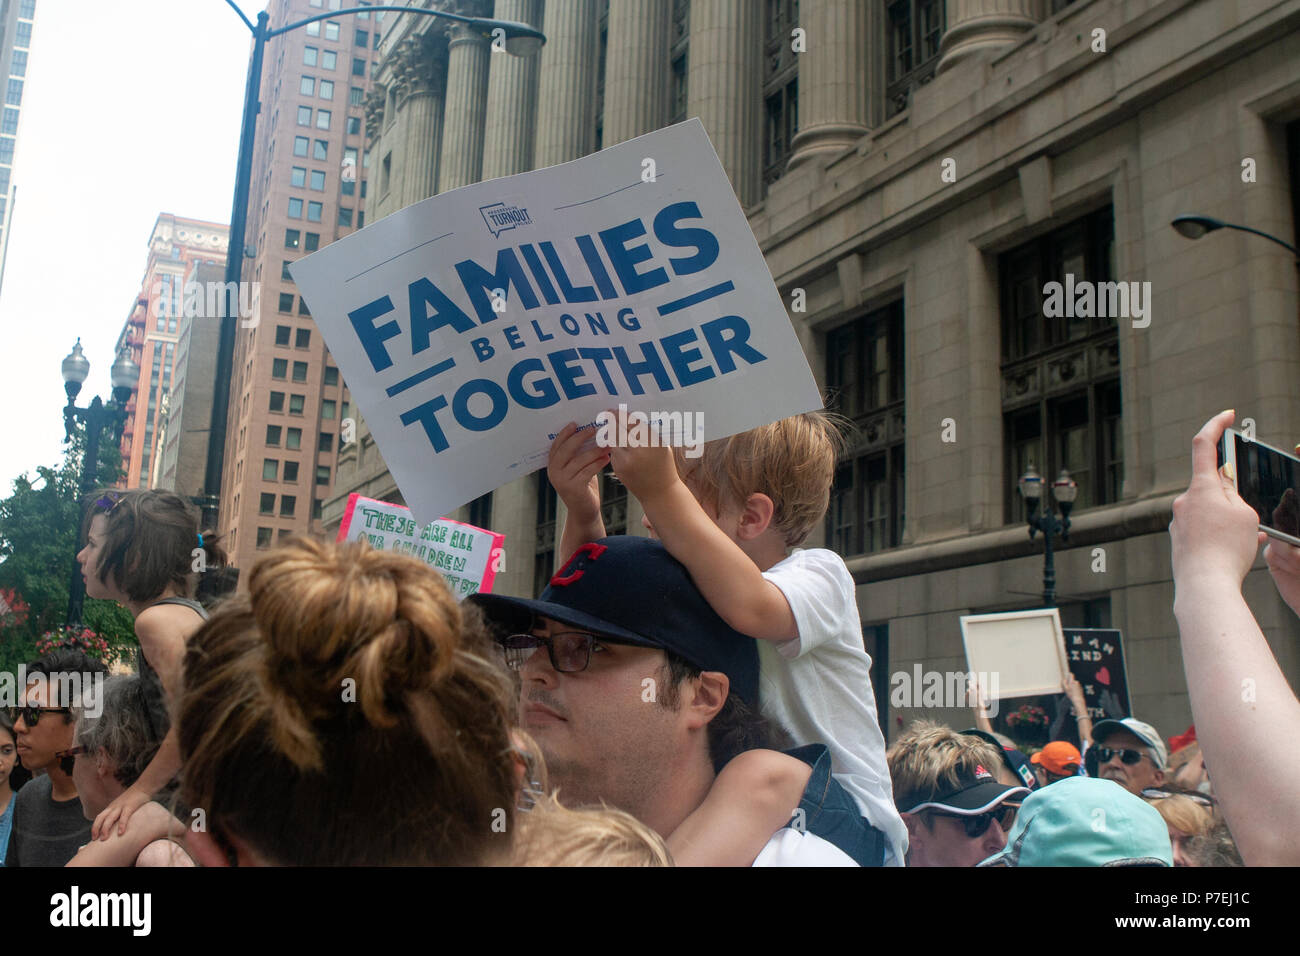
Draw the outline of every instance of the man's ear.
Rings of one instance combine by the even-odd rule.
[[[749,496],[744,505],[738,530],[738,536],[743,539],[750,540],[758,537],[768,529],[772,521],[774,513],[774,505],[770,497],[761,493],[754,493]]]
[[[95,759],[96,775],[101,778],[106,778],[113,775],[113,769],[109,760],[106,748],[100,747],[95,754]]]
[[[1166,776],[1165,772],[1157,767],[1154,772],[1154,782],[1153,786],[1157,788],[1163,786]]]
[[[697,679],[690,683],[693,689],[691,697],[684,709],[688,717],[688,727],[694,728],[705,727],[717,714],[725,704],[729,693],[729,679],[723,672],[703,671]]]

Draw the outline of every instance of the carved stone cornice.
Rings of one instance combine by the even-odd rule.
[[[374,83],[363,101],[366,135],[372,140],[377,138],[383,127],[384,112],[387,96],[387,88],[384,84]]]
[[[442,95],[445,88],[446,64],[446,50],[444,41],[440,37],[434,38],[426,37],[409,37],[395,50],[391,67],[394,78],[394,88],[399,108],[409,96],[427,94]]]

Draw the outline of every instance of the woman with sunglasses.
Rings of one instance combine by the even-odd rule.
[[[156,755],[169,727],[155,722],[144,681],[139,675],[114,676],[105,680],[96,716],[84,711],[78,715],[73,747],[57,754],[65,771],[73,778],[86,819],[93,820],[115,799],[134,783]],[[109,866],[194,865],[179,843],[186,829],[157,800],[136,810],[123,836],[113,833],[107,841],[92,840],[75,855],[67,866]]]
[[[85,545],[77,557],[86,581],[87,596],[116,601],[131,612],[140,649],[139,668],[156,723],[166,726],[171,698],[178,693],[186,641],[208,617],[203,607],[192,598],[198,573],[223,566],[227,559],[212,533],[200,533],[197,511],[186,500],[169,492],[104,490],[92,494],[83,533]],[[99,813],[92,828],[92,839],[106,840],[116,826],[119,836],[125,833],[133,813],[167,785],[181,768],[175,732],[169,732],[153,759],[136,780]]]

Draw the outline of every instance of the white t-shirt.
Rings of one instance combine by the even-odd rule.
[[[850,856],[826,840],[814,834],[787,826],[775,834],[752,863],[753,867],[788,867],[805,866],[828,867],[854,867],[859,866]]]
[[[886,744],[878,722],[870,674],[871,659],[865,651],[853,580],[840,556],[826,549],[798,550],[762,574],[783,592],[796,620],[799,637],[786,642],[759,641],[761,711],[792,734],[797,745],[824,743],[830,750],[835,779],[852,795],[869,822],[884,833],[887,841],[885,865],[902,866],[907,846],[907,830],[893,803],[891,781],[885,757]]]

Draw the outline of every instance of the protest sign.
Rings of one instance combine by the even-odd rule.
[[[1069,669],[1082,686],[1090,717],[1095,721],[1104,718],[1119,718],[1131,715],[1121,631],[1116,629],[1080,628],[1066,628],[1064,632]]]
[[[821,406],[819,391],[761,251],[700,121],[693,119],[561,165],[463,187],[410,206],[291,265],[290,270],[415,519],[425,523],[515,478],[544,466],[553,437],[569,420],[592,428],[600,411],[623,404],[662,422],[665,432],[678,432],[684,414],[703,415],[707,440],[723,437]]]
[[[366,539],[377,549],[405,553],[424,561],[442,575],[458,600],[470,594],[491,592],[496,572],[503,569],[504,535],[449,519],[439,519],[426,525],[419,524],[406,507],[361,496],[353,492],[349,497],[337,538],[340,542]]]
[[[997,675],[1000,699],[1062,691],[1067,670],[1059,614],[1055,608],[961,616],[960,621],[968,665],[972,673]]]

